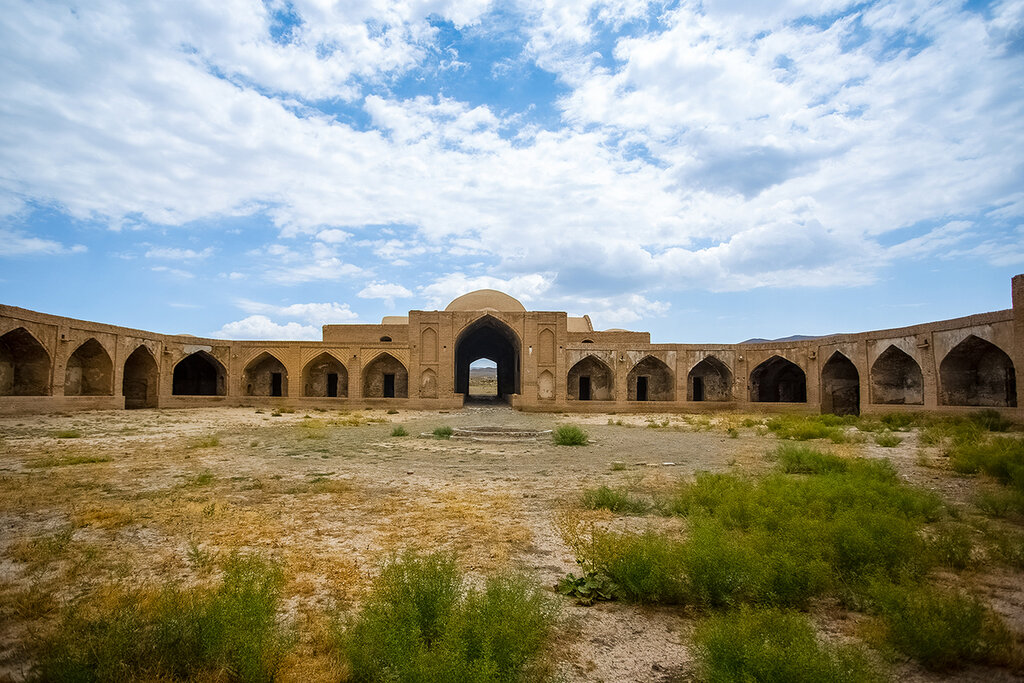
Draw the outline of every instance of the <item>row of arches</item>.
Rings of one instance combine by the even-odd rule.
[[[1015,369],[1009,356],[996,345],[971,334],[945,355],[939,366],[939,405],[1013,408],[1017,405]],[[50,354],[23,326],[0,336],[0,396],[37,396],[49,394]],[[894,344],[880,354],[869,370],[870,403],[882,405],[924,405],[924,375],[916,360]],[[105,348],[93,337],[76,347],[66,363],[64,387],[65,396],[113,396],[114,365]],[[750,402],[807,402],[806,375],[797,364],[776,355],[756,366],[749,375]],[[468,381],[468,364],[483,349],[499,348],[495,359],[508,375],[498,379],[504,394],[518,393],[519,357],[513,340],[484,325],[470,331],[466,351],[457,358],[456,392]],[[172,395],[223,396],[227,393],[227,370],[213,355],[198,350],[178,362],[173,369]],[[854,363],[838,350],[824,364],[821,372],[822,410],[843,415],[860,411],[860,375]],[[125,360],[121,390],[128,408],[148,407],[157,405],[159,366],[150,349],[140,344]],[[627,399],[633,401],[675,401],[674,374],[667,364],[653,356],[645,356],[627,374]],[[614,372],[596,355],[588,355],[571,367],[567,375],[566,397],[571,400],[614,400]],[[734,377],[727,364],[714,356],[706,356],[687,373],[687,401],[732,401]],[[302,370],[302,395],[308,397],[348,397],[350,373],[342,362],[326,351],[309,361]],[[384,351],[363,369],[363,397],[406,398],[409,394],[409,377],[404,363]],[[288,370],[272,353],[262,352],[243,369],[243,394],[251,396],[288,396]],[[426,369],[420,379],[419,396],[437,397],[437,377],[434,369]],[[553,399],[555,382],[550,370],[544,370],[537,380],[540,399]]]

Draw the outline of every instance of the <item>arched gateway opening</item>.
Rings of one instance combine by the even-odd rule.
[[[517,335],[510,327],[493,316],[486,315],[467,326],[459,336],[455,348],[455,392],[470,396],[470,366],[478,360],[485,359],[492,361],[496,365],[497,395],[498,400],[507,400],[508,396],[520,393],[521,360],[520,355],[521,344]]]

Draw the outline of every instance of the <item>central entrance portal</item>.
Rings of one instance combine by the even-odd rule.
[[[520,342],[516,334],[509,326],[489,314],[468,325],[459,336],[455,349],[455,392],[468,397],[470,393],[470,365],[476,361],[486,358],[496,364],[497,394],[498,400],[507,400],[509,395],[518,394],[520,390],[521,361],[520,356]]]

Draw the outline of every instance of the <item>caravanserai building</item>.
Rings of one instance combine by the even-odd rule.
[[[470,365],[481,358],[496,362],[498,395],[516,409],[539,411],[688,411],[713,408],[848,413],[908,411],[958,411],[991,406],[1021,420],[1023,400],[1014,369],[1024,366],[1024,274],[1012,278],[1012,309],[902,328],[782,342],[727,344],[651,344],[649,333],[618,330],[594,331],[588,317],[569,317],[565,312],[527,311],[518,300],[495,290],[478,290],[455,299],[442,311],[410,311],[408,316],[385,318],[380,325],[323,325],[323,341],[232,341],[160,334],[44,314],[10,306],[0,306],[0,414],[100,409],[259,405],[306,407],[399,407],[442,410],[461,407],[469,391]]]

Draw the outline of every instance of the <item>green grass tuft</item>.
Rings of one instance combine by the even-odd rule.
[[[841,458],[809,447],[792,444],[782,444],[777,449],[775,454],[784,472],[790,473],[821,474],[828,472],[845,472],[847,468],[847,462]]]
[[[890,448],[898,446],[903,442],[902,438],[889,432],[883,432],[875,436],[875,443],[881,447]]]
[[[695,637],[702,679],[711,683],[722,683],[738,681],[757,681],[761,683],[817,683],[821,681],[845,681],[855,683],[885,680],[872,667],[862,652],[856,648],[822,644],[816,637],[813,625],[801,614],[777,609],[759,610],[745,608],[738,611],[708,618],[699,625]]]
[[[363,681],[506,681],[535,680],[543,663],[541,655],[551,635],[552,610],[542,590],[521,576],[507,575],[488,578],[482,589],[467,589],[453,558],[444,554],[420,555],[409,552],[386,566],[358,615],[343,629],[336,631],[338,645],[349,665],[352,679]]]
[[[453,427],[445,425],[435,428],[432,433],[435,438],[440,439],[450,439],[454,432]]]
[[[616,513],[643,514],[651,507],[648,503],[631,495],[625,488],[612,488],[603,485],[595,489],[587,489],[582,495],[582,505],[588,509],[606,509]]]
[[[401,437],[408,436],[409,434],[405,427],[399,425],[393,428],[389,436],[396,437]]]
[[[584,430],[578,426],[574,425],[558,425],[553,432],[553,440],[555,445],[564,446],[581,446],[588,444],[588,436]]]

